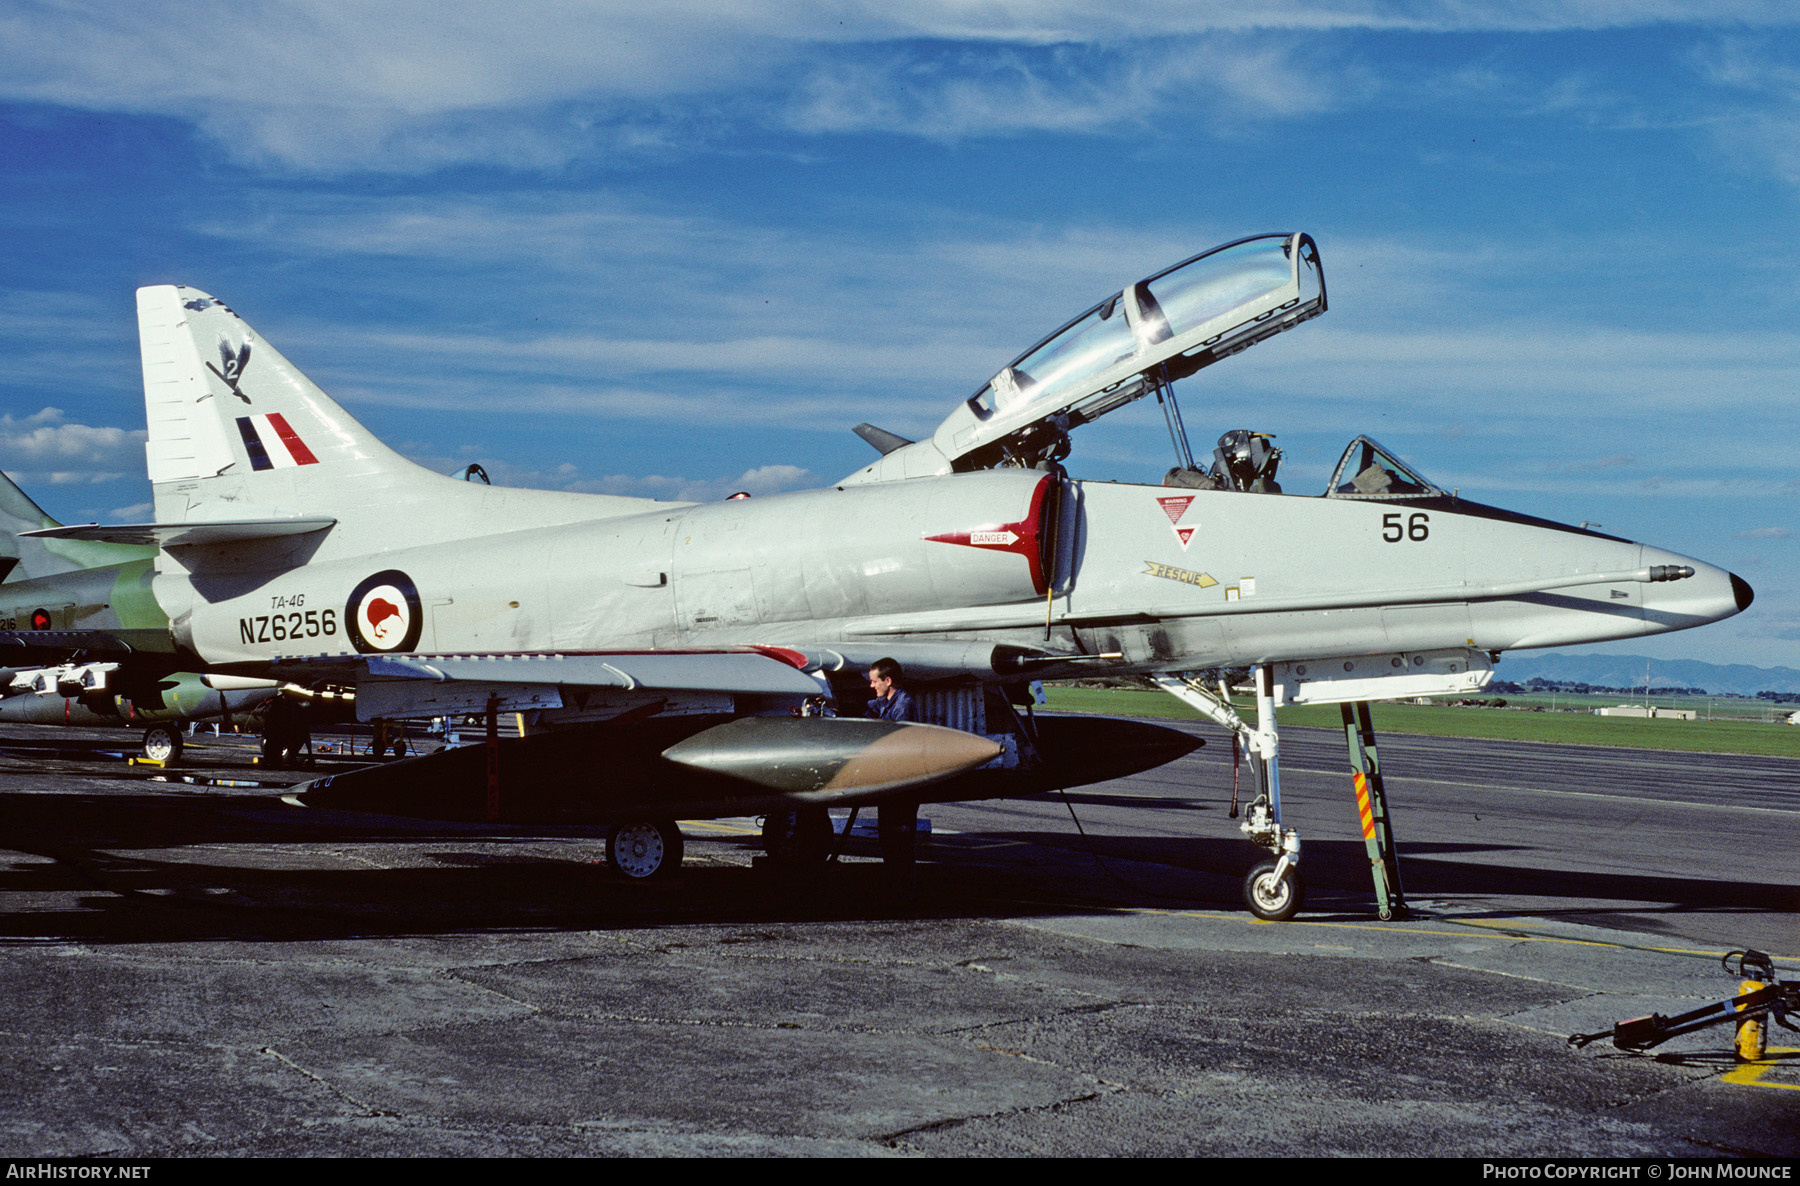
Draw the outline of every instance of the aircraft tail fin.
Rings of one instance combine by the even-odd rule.
[[[325,519],[335,526],[305,544],[314,559],[363,554],[499,531],[640,513],[654,504],[647,499],[489,486],[447,476],[407,460],[379,440],[221,301],[195,288],[165,285],[140,289],[137,295],[148,436],[146,454],[159,529],[178,524]],[[230,563],[230,557],[194,556],[193,563]]]
[[[194,288],[158,285],[138,290],[138,315],[149,435],[146,449],[149,477],[156,491],[158,522],[182,522],[211,515],[189,513],[214,495],[230,500],[239,518],[246,507],[285,510],[296,498],[322,494],[349,475],[386,478],[386,482],[442,478],[400,457],[381,442],[219,300]],[[179,486],[180,497],[168,497]]]
[[[28,580],[138,559],[153,553],[153,549],[123,545],[84,541],[20,538],[20,533],[59,527],[60,523],[44,511],[7,475],[0,473],[0,579]]]

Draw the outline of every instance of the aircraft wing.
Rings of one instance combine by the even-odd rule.
[[[331,681],[356,685],[358,718],[418,717],[482,711],[491,700],[504,712],[584,707],[595,695],[618,694],[643,702],[661,695],[776,696],[805,697],[827,693],[825,681],[804,671],[806,656],[781,648],[734,647],[603,652],[360,655],[294,659],[277,662],[276,674],[302,682]]]

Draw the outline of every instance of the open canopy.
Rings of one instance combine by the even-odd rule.
[[[984,468],[1001,462],[1009,447],[1044,432],[1065,433],[1153,390],[1158,383],[1178,379],[1323,312],[1327,301],[1317,246],[1304,232],[1256,236],[1226,244],[1171,266],[1106,298],[1019,356],[943,422],[930,439],[956,469]]]

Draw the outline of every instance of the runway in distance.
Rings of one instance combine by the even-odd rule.
[[[533,731],[483,764],[481,747],[313,783],[303,801],[520,818],[582,818],[612,824],[614,864],[631,877],[659,877],[680,861],[678,819],[765,813],[795,822],[802,860],[818,859],[827,807],[877,805],[890,857],[904,864],[919,801],[1023,793],[1152,766],[1196,743],[1155,727],[1029,719],[1015,710],[1035,678],[1145,676],[1237,733],[1258,760],[1260,788],[1242,827],[1271,857],[1252,874],[1251,908],[1281,918],[1299,906],[1299,838],[1281,825],[1276,708],[1285,703],[1362,700],[1479,689],[1499,652],[1655,634],[1722,620],[1750,604],[1750,587],[1728,571],[1644,544],[1508,512],[1448,493],[1365,436],[1351,442],[1324,492],[1304,497],[1279,490],[1279,452],[1264,433],[1229,431],[1207,467],[1190,450],[1172,384],[1327,310],[1322,261],[1310,236],[1288,232],[1233,241],[1122,287],[1019,356],[918,442],[866,424],[856,428],[881,456],[828,488],[705,505],[486,486],[430,473],[387,448],[214,296],[167,284],[137,292],[155,523],[48,529],[35,537],[156,546],[154,593],[176,654],[205,670],[352,690],[361,719],[522,712]],[[1161,487],[1072,479],[1061,466],[1079,426],[1146,395],[1162,404],[1178,462]],[[929,725],[805,715],[822,703],[857,712],[869,664],[889,655],[903,663]],[[1241,719],[1212,672],[1251,668],[1256,723]]]
[[[0,474],[0,631],[0,722],[140,727],[143,756],[165,762],[180,756],[184,724],[248,713],[278,695],[279,684],[272,680],[183,670],[169,634],[167,619],[151,592],[155,555],[154,547],[81,540],[21,538],[21,533],[60,527],[5,474]]]

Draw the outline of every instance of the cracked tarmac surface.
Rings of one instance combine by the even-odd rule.
[[[784,886],[754,868],[751,820],[688,825],[688,864],[665,891],[611,881],[593,831],[543,833],[302,811],[280,804],[273,790],[147,783],[101,761],[26,756],[0,746],[0,812],[8,851],[0,876],[0,1146],[8,1156],[377,1155],[1319,1155],[1633,1157],[1800,1156],[1800,1058],[1774,1029],[1768,1065],[1745,1069],[1731,1062],[1729,1029],[1701,1031],[1641,1056],[1564,1040],[1652,1010],[1673,1013],[1736,991],[1717,963],[1736,933],[1796,935],[1795,857],[1774,855],[1709,911],[1671,910],[1563,851],[1566,824],[1509,833],[1490,866],[1466,855],[1450,869],[1427,822],[1446,807],[1410,787],[1396,810],[1403,862],[1420,845],[1414,919],[1375,922],[1366,886],[1334,873],[1331,827],[1308,825],[1324,850],[1299,921],[1258,924],[1233,899],[1247,855],[1214,805],[1172,803],[1175,781],[1219,787],[1218,757],[1093,789],[1078,809],[1107,862],[1097,866],[1057,801],[929,806],[935,829],[910,900],[892,895],[869,845],[810,883]],[[1704,879],[1695,843],[1735,844],[1732,834],[1710,841],[1645,834],[1645,847],[1683,850],[1658,877]],[[196,767],[247,776],[223,744],[193,753]],[[1800,944],[1772,945],[1783,976],[1800,976]],[[1308,779],[1299,761],[1283,786],[1303,815]],[[1773,790],[1762,807],[1792,833],[1792,810]],[[1318,796],[1340,806],[1345,790],[1320,778]],[[1515,882],[1487,874],[1507,864],[1534,871]]]

